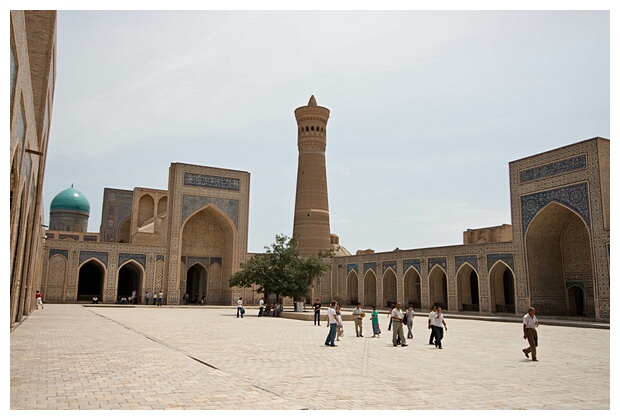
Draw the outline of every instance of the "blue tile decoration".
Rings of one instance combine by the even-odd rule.
[[[503,254],[487,254],[487,270],[490,271],[493,266],[496,262],[501,260],[509,266],[513,271],[515,270],[514,265],[514,253],[505,253]]]
[[[473,266],[476,271],[478,271],[478,259],[476,255],[468,255],[464,256],[455,256],[455,272],[459,272],[458,271],[462,264],[466,262]]]
[[[403,263],[403,273],[406,273],[410,266],[413,266],[417,271],[419,275],[421,272],[421,266],[420,259],[410,259],[408,260],[404,260]]]
[[[156,261],[165,261],[164,255],[156,255]]]
[[[397,272],[396,263],[395,259],[394,261],[383,261],[382,264],[382,270],[384,273],[387,268],[391,268],[394,272],[396,274]]]
[[[140,264],[145,270],[146,268],[146,255],[144,254],[130,253],[119,253],[119,258],[118,265],[119,267],[124,263],[129,260],[134,260]]]
[[[107,269],[108,261],[108,252],[92,251],[80,251],[78,265],[80,265],[84,262],[92,258],[96,259],[103,263],[103,264]]]
[[[519,171],[519,182],[523,183],[555,176],[578,170],[585,169],[587,166],[587,154],[582,154],[580,155],[571,157],[566,159],[540,166]]]
[[[211,257],[210,260],[210,264],[218,263],[221,267],[222,265],[222,258],[220,257]]]
[[[438,265],[444,269],[445,271],[446,269],[446,257],[431,257],[429,258],[428,259],[428,271],[430,272],[432,268],[434,265]]]
[[[573,210],[583,218],[589,229],[590,227],[589,194],[587,181],[582,183],[527,195],[521,197],[522,225],[522,229],[524,237],[529,225],[538,212],[549,203],[556,202],[561,204]]]
[[[232,178],[215,176],[185,172],[184,175],[184,185],[228,190],[239,191],[240,189],[240,180],[236,178]]]
[[[358,264],[356,263],[351,263],[347,264],[347,273],[350,273],[352,270],[356,272],[357,275],[358,273]]]
[[[182,256],[181,259],[182,263],[186,263],[187,256],[186,258],[186,256]]]
[[[376,262],[365,262],[363,268],[364,266],[364,275],[368,270],[372,269],[376,274]]]
[[[342,270],[343,266],[343,264],[338,264],[338,270]]]
[[[61,255],[65,257],[66,258],[68,258],[68,250],[58,249],[50,249],[49,256],[49,258],[51,258],[55,255]]]
[[[230,218],[236,227],[238,228],[238,224],[239,204],[238,200],[209,197],[189,195],[183,195],[182,214],[182,222],[184,222],[190,215],[209,204],[212,204]]]

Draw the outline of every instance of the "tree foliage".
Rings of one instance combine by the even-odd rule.
[[[231,287],[248,287],[257,286],[257,292],[261,294],[269,294],[274,293],[299,300],[305,299],[306,294],[316,279],[320,278],[329,267],[317,256],[301,257],[295,247],[296,238],[290,238],[285,235],[276,235],[276,241],[269,247],[265,246],[265,253],[253,256],[245,263],[241,263],[241,269],[231,277],[229,283]],[[331,255],[329,250],[319,255],[323,257]]]

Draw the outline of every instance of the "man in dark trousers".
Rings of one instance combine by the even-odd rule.
[[[317,299],[315,304],[313,305],[314,315],[314,325],[316,325],[320,326],[320,313],[321,305],[319,299]]]
[[[523,338],[528,340],[529,347],[522,350],[528,359],[531,352],[532,357],[532,361],[538,361],[537,356],[538,337],[536,329],[538,325],[538,321],[535,315],[535,307],[530,307],[527,314],[523,318]]]
[[[432,308],[431,312],[429,314],[428,324],[428,328],[429,330],[430,328],[431,332],[429,339],[429,345],[431,345],[435,344],[435,333],[434,324],[436,313],[436,305],[433,305]]]

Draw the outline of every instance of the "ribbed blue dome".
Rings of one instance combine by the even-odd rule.
[[[79,191],[71,187],[57,194],[52,201],[50,207],[50,211],[74,211],[89,214],[90,210],[90,204],[84,195]]]

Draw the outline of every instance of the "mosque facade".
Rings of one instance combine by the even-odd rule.
[[[396,300],[424,311],[437,303],[450,312],[489,314],[521,314],[534,305],[540,314],[609,320],[610,298],[609,288],[610,228],[609,140],[597,137],[509,163],[512,224],[464,231],[463,244],[448,246],[384,252],[361,250],[353,255],[340,245],[338,236],[330,233],[325,158],[328,109],[318,106],[313,96],[307,106],[297,108],[299,161],[294,228],[300,250],[309,255],[331,246],[336,256],[326,259],[330,269],[314,286],[307,300],[320,299],[324,304],[333,299],[348,305],[359,303],[387,307]],[[255,290],[230,288],[227,281],[250,256],[247,251],[250,173],[181,163],[170,164],[168,190],[135,187],[133,191],[105,188],[100,231],[92,234],[82,229],[85,204],[73,188],[60,193],[51,204],[50,225],[45,242],[42,291],[46,302],[89,302],[95,295],[102,303],[115,303],[134,292],[143,304],[145,292],[163,292],[165,304],[180,304],[186,292],[193,301],[205,295],[206,304],[232,305],[240,295],[247,304],[256,304],[260,298]],[[65,226],[56,231],[51,226]]]

